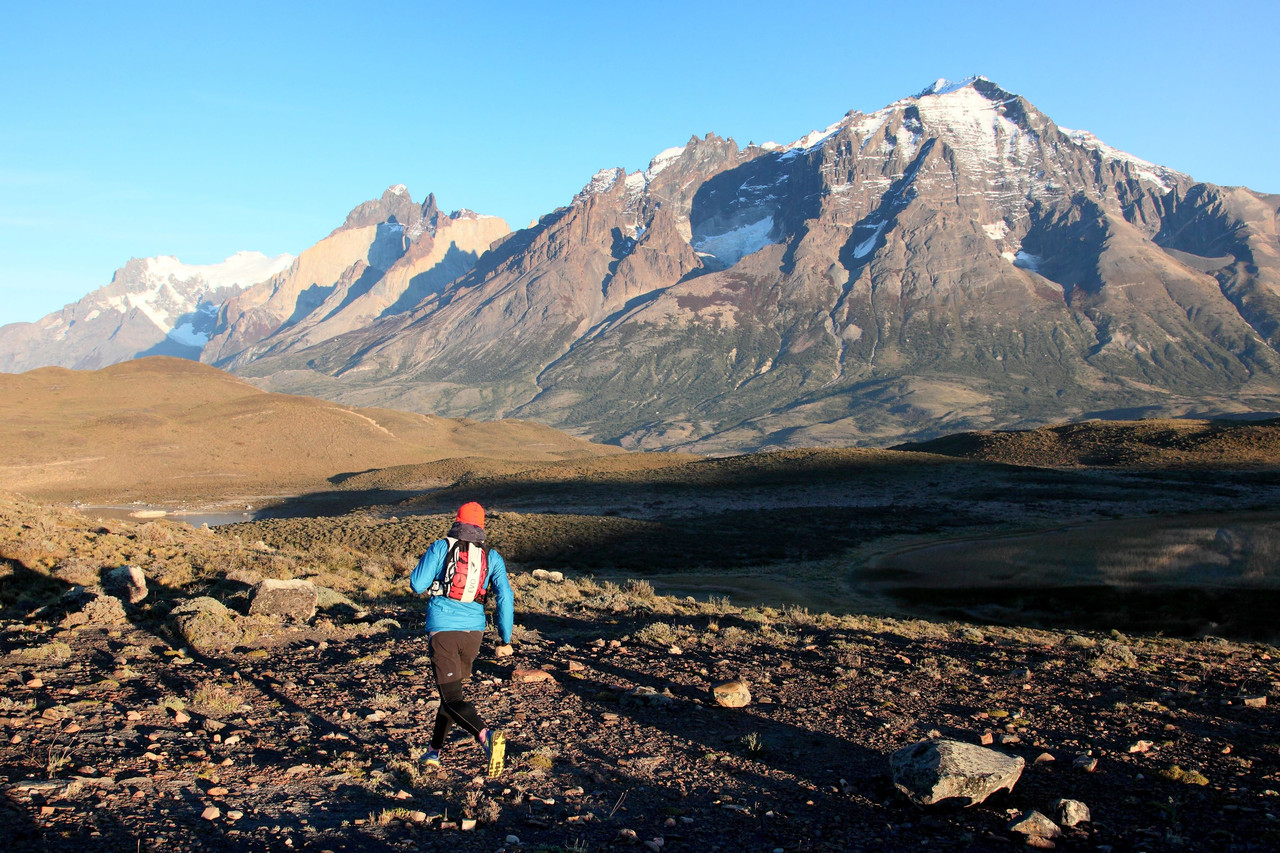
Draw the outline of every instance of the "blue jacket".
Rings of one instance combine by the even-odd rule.
[[[433,595],[428,602],[425,628],[428,632],[447,631],[483,631],[487,625],[482,602],[459,602],[442,595]],[[488,571],[485,588],[496,593],[496,620],[498,632],[503,644],[510,644],[513,624],[513,594],[508,580],[504,559],[494,550],[488,549]],[[448,548],[447,540],[441,539],[434,542],[418,562],[410,577],[410,586],[414,593],[422,594],[442,575]]]

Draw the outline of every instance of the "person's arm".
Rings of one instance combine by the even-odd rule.
[[[496,594],[495,620],[502,646],[510,646],[513,627],[513,593],[508,580],[504,559],[495,551],[491,550],[489,554],[489,572],[492,588]]]
[[[411,574],[410,579],[411,590],[418,595],[425,592],[437,578],[447,555],[447,542],[443,540],[436,540],[428,549],[420,559]]]

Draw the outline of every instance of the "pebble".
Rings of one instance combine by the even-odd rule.
[[[477,819],[462,819],[459,823],[460,830],[465,831],[470,831],[475,829],[477,825]]]
[[[228,819],[233,822],[238,820],[243,817],[243,812],[239,810],[229,810],[226,815]]]
[[[1150,741],[1144,740],[1140,740],[1128,746],[1128,752],[1131,754],[1141,754],[1150,751],[1154,744]]]
[[[510,844],[516,845],[520,844],[520,839],[515,835],[507,835],[505,839],[505,843]]]
[[[206,820],[210,821],[215,820],[221,816],[222,812],[218,807],[210,805],[202,813],[201,817]]]
[[[1076,756],[1073,762],[1074,767],[1085,772],[1094,772],[1098,764],[1098,759],[1092,756],[1085,754],[1081,754]]]
[[[38,677],[33,677],[25,682],[26,687],[34,689],[43,687],[43,681]]]

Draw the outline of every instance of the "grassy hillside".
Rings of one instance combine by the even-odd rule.
[[[49,499],[161,501],[243,495],[288,494],[328,487],[340,475],[459,457],[481,457],[513,462],[547,461],[621,452],[573,438],[549,428],[522,421],[473,422],[378,409],[355,409],[311,398],[264,392],[216,368],[178,359],[148,358],[93,371],[45,368],[18,375],[0,374],[0,488]]]
[[[1251,468],[1280,466],[1280,419],[1253,422],[1155,419],[1138,421],[1106,421],[1074,423],[1021,431],[987,431],[959,433],[927,442],[899,445],[903,449],[1026,466],[1055,467],[1120,467],[1177,468],[1212,467]]]

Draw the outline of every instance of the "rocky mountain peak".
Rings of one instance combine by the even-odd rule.
[[[397,184],[386,189],[379,199],[363,202],[351,210],[342,226],[337,230],[357,228],[384,223],[394,216],[400,224],[410,228],[418,226],[426,212],[423,207],[414,203],[408,190],[403,184]]]

